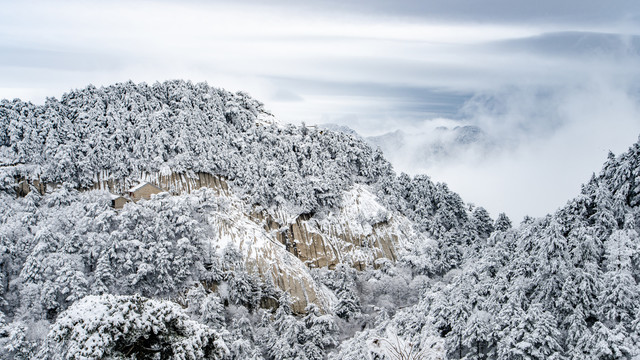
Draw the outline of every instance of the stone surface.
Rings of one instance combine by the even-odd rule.
[[[203,187],[212,188],[217,195],[229,198],[232,210],[228,213],[215,212],[209,215],[209,222],[217,232],[210,237],[212,247],[221,252],[230,242],[244,253],[247,269],[265,278],[270,278],[277,287],[290,293],[293,301],[292,309],[301,314],[308,303],[314,303],[324,309],[330,307],[333,300],[330,293],[312,279],[306,268],[333,268],[340,263],[345,263],[361,270],[375,265],[377,259],[384,258],[396,261],[399,247],[403,247],[412,231],[410,221],[397,214],[391,214],[378,203],[371,189],[359,184],[343,194],[343,206],[338,210],[317,214],[289,214],[280,208],[267,211],[257,211],[233,194],[224,178],[204,173],[175,173],[169,172],[143,173],[138,176],[116,181],[107,173],[96,174],[96,181],[93,187],[84,190],[107,190],[114,194],[120,194],[142,181],[158,186],[175,195],[192,192]],[[39,190],[49,187],[37,181],[36,186]],[[28,189],[27,183],[20,183],[20,189]]]

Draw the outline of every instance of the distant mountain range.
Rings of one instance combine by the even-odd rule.
[[[375,148],[379,148],[387,158],[392,160],[397,156],[405,158],[409,157],[414,164],[426,167],[436,162],[450,160],[464,152],[471,150],[483,152],[491,151],[497,144],[479,126],[469,125],[437,126],[430,130],[425,130],[408,134],[402,130],[397,130],[385,133],[381,135],[362,137],[354,130],[345,125],[323,124],[319,127],[361,138]]]

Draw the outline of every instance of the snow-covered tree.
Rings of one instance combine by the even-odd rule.
[[[360,312],[360,300],[358,296],[355,282],[351,270],[344,265],[341,265],[336,268],[336,294],[338,301],[335,303],[333,311],[337,316],[346,320],[352,319],[358,316]]]
[[[123,296],[103,295],[101,296],[87,296],[73,305],[58,318],[47,338],[48,345],[43,349],[43,355],[55,359],[65,359],[135,357],[139,359],[148,358],[199,359],[206,358],[221,358],[227,351],[226,346],[217,333],[209,328],[192,320],[175,304],[134,296]]]
[[[512,223],[508,216],[504,213],[500,213],[497,218],[494,224],[494,226],[495,230],[500,231],[505,231],[511,228],[512,227]]]
[[[303,345],[305,356],[310,360],[320,360],[325,358],[326,351],[338,344],[335,336],[338,330],[332,315],[326,314],[321,314],[319,308],[314,304],[309,304],[305,309],[306,315],[303,320],[305,324],[306,328],[304,335],[304,345]]]

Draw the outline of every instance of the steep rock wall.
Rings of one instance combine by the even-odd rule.
[[[347,263],[361,270],[369,266],[375,266],[376,259],[385,258],[396,261],[398,249],[410,236],[411,226],[408,220],[397,214],[393,216],[377,202],[370,189],[361,185],[356,185],[353,189],[343,195],[343,206],[339,211],[319,214],[301,214],[292,220],[287,218],[290,214],[280,211],[252,213],[251,218],[274,235],[279,242],[289,251],[310,267],[327,267],[332,268],[339,263]]]
[[[221,251],[230,241],[244,252],[247,268],[265,278],[269,278],[281,289],[291,294],[294,312],[302,313],[308,303],[314,303],[322,308],[331,307],[332,300],[328,292],[314,282],[306,268],[333,268],[340,263],[345,263],[361,270],[376,265],[376,260],[384,258],[396,261],[399,248],[403,247],[411,237],[412,229],[409,221],[398,214],[391,214],[378,203],[370,188],[360,184],[343,194],[343,206],[338,210],[315,214],[291,214],[281,208],[268,211],[257,211],[233,194],[224,178],[206,173],[179,173],[165,171],[153,173],[141,173],[134,177],[116,180],[107,172],[96,173],[94,186],[85,190],[106,190],[115,194],[125,193],[127,189],[143,181],[154,184],[175,195],[194,191],[203,187],[214,189],[218,195],[228,198],[235,208],[230,214],[210,213],[210,222],[217,231],[211,238],[212,246]],[[32,179],[31,183],[41,192],[52,186]],[[28,182],[19,183],[21,191],[28,191]]]
[[[186,193],[190,193],[203,187],[207,187],[216,190],[217,193],[229,194],[229,187],[225,179],[222,177],[202,172],[187,172],[179,173],[166,170],[158,172],[140,172],[130,177],[115,179],[113,175],[106,171],[97,172],[94,176],[94,183],[91,187],[78,189],[82,191],[99,190],[108,191],[113,194],[126,194],[128,189],[142,182],[147,182],[156,185],[174,195]],[[51,191],[61,185],[58,183],[47,183],[43,181],[36,175],[25,176],[26,171],[22,168],[14,167],[16,169],[1,169],[3,174],[12,177],[15,185],[14,188],[18,196],[25,196],[33,187],[43,195],[46,191]]]
[[[85,190],[106,190],[115,194],[123,194],[131,187],[136,185],[140,182],[148,182],[157,186],[175,195],[185,193],[189,193],[204,187],[211,188],[219,192],[228,193],[229,188],[224,178],[207,173],[199,172],[189,172],[177,173],[166,170],[152,173],[146,172],[141,172],[134,176],[128,178],[115,180],[108,172],[100,172],[95,175],[94,184],[92,187]]]
[[[293,301],[292,308],[296,313],[302,313],[308,303],[314,303],[320,307],[326,309],[330,307],[332,302],[329,292],[324,290],[322,286],[316,283],[310,275],[305,264],[291,253],[287,251],[284,245],[278,241],[274,235],[255,222],[247,213],[245,204],[240,201],[237,197],[229,196],[231,210],[224,212],[212,212],[208,217],[208,221],[215,230],[214,234],[209,234],[212,247],[221,253],[230,244],[238,248],[243,253],[247,269],[251,272],[259,274],[262,278],[271,279],[276,286],[290,294]]]

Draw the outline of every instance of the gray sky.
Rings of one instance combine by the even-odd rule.
[[[540,216],[552,211],[579,192],[579,185],[600,168],[608,150],[623,152],[640,134],[640,66],[640,1],[444,1],[284,1],[172,1],[0,1],[0,98],[21,98],[36,102],[91,83],[98,86],[126,80],[152,82],[178,78],[207,82],[214,86],[246,91],[262,101],[284,122],[335,123],[349,126],[366,136],[402,129],[413,135],[401,152],[419,153],[433,126],[479,125],[495,144],[489,152],[469,150],[442,161],[404,161],[417,158],[406,153],[388,154],[397,170],[412,173],[423,172],[446,182],[466,200],[486,207],[494,215],[504,210],[517,222],[526,214]]]

